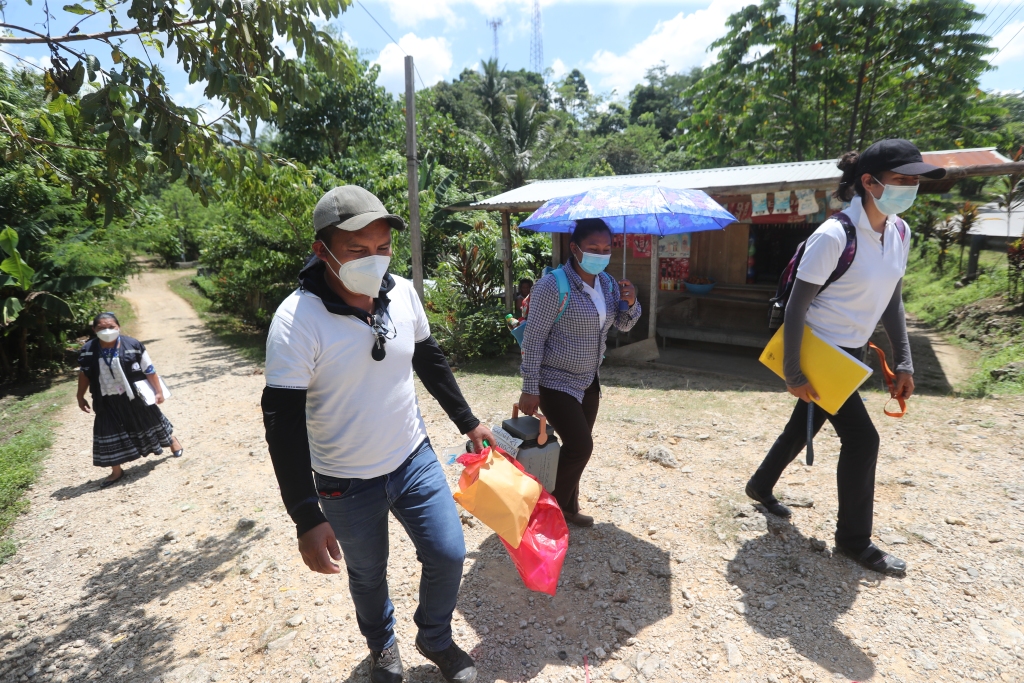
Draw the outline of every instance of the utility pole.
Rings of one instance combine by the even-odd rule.
[[[485,23],[491,28],[493,35],[493,46],[494,58],[497,63],[498,60],[498,44],[499,46],[498,37],[498,28],[503,25],[503,20],[500,18],[492,18]]]
[[[414,64],[412,56],[405,56],[405,70],[406,147],[408,183],[411,253],[413,281],[414,287],[420,299],[424,301],[422,247],[421,232],[418,197],[418,165],[415,120],[415,107]]]

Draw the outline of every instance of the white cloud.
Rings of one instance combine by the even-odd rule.
[[[405,75],[404,58],[406,54],[413,56],[415,65],[418,71],[417,87],[430,86],[446,78],[450,72],[454,61],[449,41],[443,37],[433,37],[421,38],[412,33],[408,33],[399,39],[398,44],[390,43],[381,51],[379,57],[373,62],[380,65],[379,83],[393,93],[405,93]]]
[[[688,14],[680,13],[671,19],[658,22],[651,34],[620,56],[608,50],[598,50],[587,65],[588,69],[599,76],[598,82],[602,87],[617,90],[621,95],[643,80],[645,72],[651,67],[663,62],[667,64],[669,71],[681,71],[694,66],[710,63],[714,56],[706,51],[708,46],[726,31],[725,22],[728,16],[747,4],[744,0],[713,0],[708,7]]]
[[[1018,21],[1009,24],[990,40],[990,45],[1002,51],[990,62],[996,66],[1001,66],[1024,56],[1024,21]]]
[[[561,79],[569,70],[565,63],[560,58],[556,58],[552,63],[550,67],[552,71],[552,78],[555,80]]]

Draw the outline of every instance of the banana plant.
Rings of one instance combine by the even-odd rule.
[[[15,333],[19,334],[18,345],[21,374],[25,374],[29,369],[28,348],[28,334],[30,327],[42,328],[45,334],[50,333],[46,329],[47,313],[59,317],[73,317],[73,311],[65,296],[93,288],[108,285],[109,281],[100,277],[88,275],[61,275],[52,260],[47,260],[35,269],[24,259],[18,248],[19,234],[12,227],[0,231],[0,247],[6,256],[0,265],[0,297],[4,300],[0,309],[0,331],[5,338]],[[3,364],[5,373],[10,375],[10,364],[0,344],[0,360]]]

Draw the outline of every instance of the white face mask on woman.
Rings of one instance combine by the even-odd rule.
[[[96,331],[96,335],[102,342],[108,343],[116,341],[119,336],[119,329],[115,328],[107,328]]]

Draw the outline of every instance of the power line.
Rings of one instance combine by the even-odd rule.
[[[999,34],[1013,19],[1024,7],[1024,3],[1022,3],[1012,14],[1007,17],[999,27],[992,32],[992,35],[995,36]]]
[[[992,58],[993,59],[999,55],[1002,51],[1006,49],[1021,32],[1024,31],[1024,24],[1014,35]]]
[[[407,56],[409,55],[384,27],[368,10],[362,2],[356,2],[393,43]],[[414,68],[423,88],[427,87],[414,61],[413,63]]]
[[[1002,9],[998,15],[994,18],[988,15],[983,23],[983,25],[988,22],[990,27],[996,25],[1001,19],[1005,12],[1013,6],[1012,4],[1008,4]],[[982,26],[978,28],[981,30]]]

